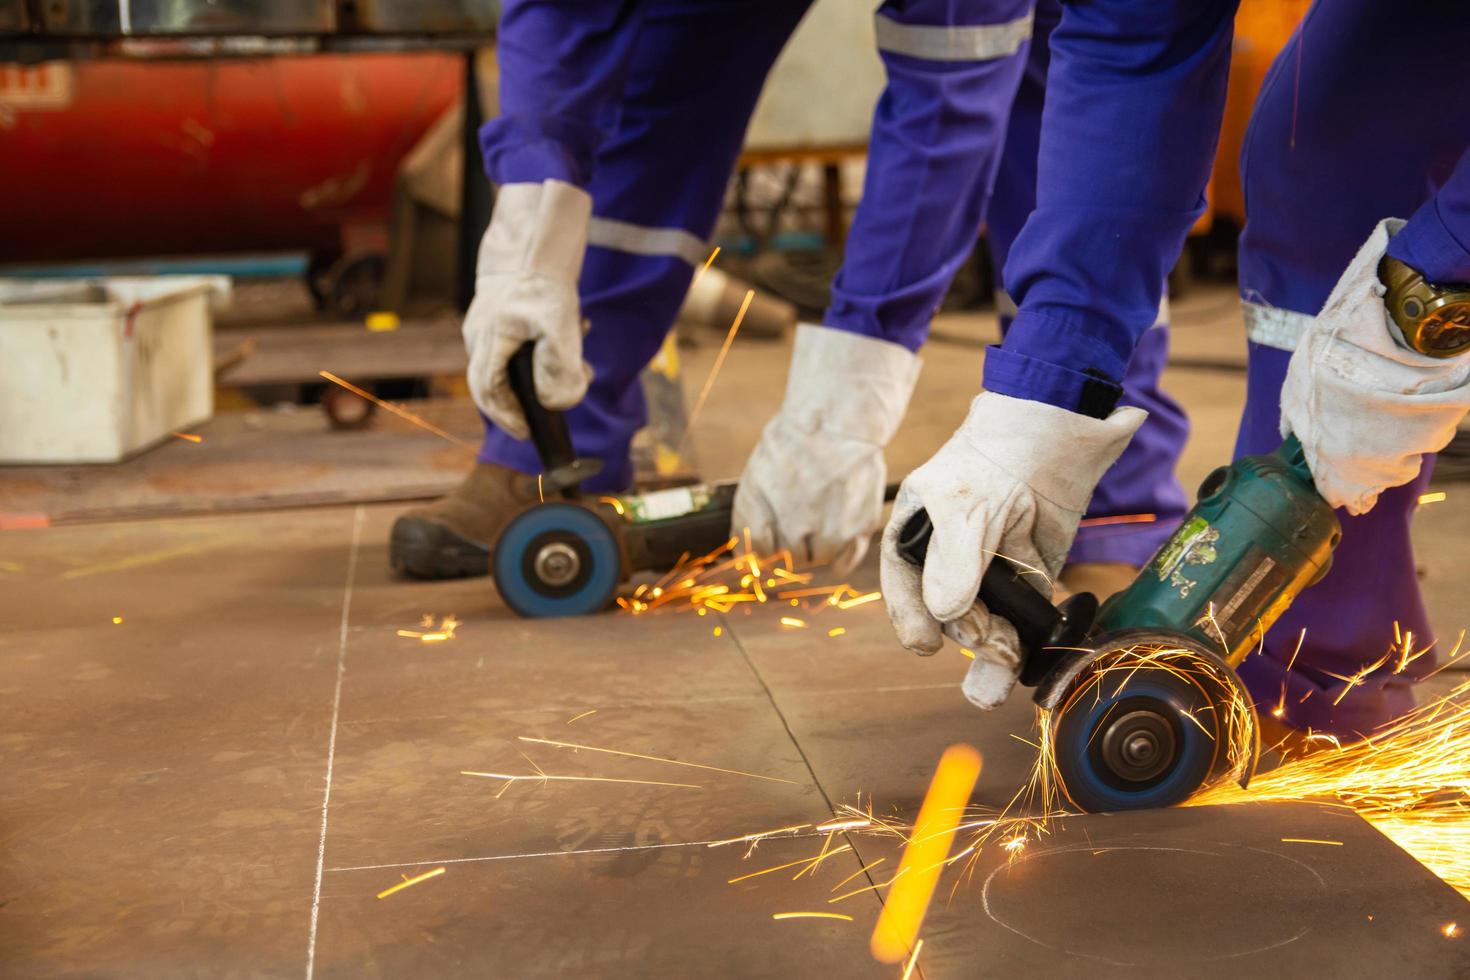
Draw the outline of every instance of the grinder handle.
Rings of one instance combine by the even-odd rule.
[[[512,356],[508,365],[509,383],[524,413],[532,439],[545,472],[549,474],[573,465],[576,459],[564,413],[547,409],[540,401],[535,389],[533,365],[534,341],[526,341]],[[563,495],[572,498],[577,497],[577,487],[563,487]]]
[[[1063,615],[1045,596],[1023,578],[1025,571],[1006,558],[996,556],[982,577],[977,598],[993,613],[1002,616],[1014,626],[1020,640],[1023,653],[1030,656],[1048,645],[1063,625]],[[902,558],[919,568],[923,567],[933,528],[927,512],[921,509],[906,522],[898,541],[897,549]]]

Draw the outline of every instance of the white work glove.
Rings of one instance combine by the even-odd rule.
[[[732,532],[749,527],[753,549],[767,553],[787,547],[799,563],[830,564],[837,575],[844,575],[865,556],[871,536],[881,527],[886,468],[883,451],[903,418],[921,365],[920,358],[898,344],[831,328],[802,323],[798,328],[784,402],[765,430],[740,479],[733,505]]]
[[[991,614],[977,599],[981,577],[996,554],[1038,573],[1026,577],[1046,596],[1072,545],[1078,523],[1100,478],[1122,452],[1148,413],[1133,407],[1118,408],[1104,421],[1042,403],[985,391],[975,398],[964,423],[936,455],[904,480],[881,546],[882,591],[900,644],[922,656],[938,652],[946,635],[976,655],[962,688],[966,697],[979,708],[994,708],[1006,699],[1020,671],[1018,633],[1003,617]],[[899,556],[897,542],[908,519],[921,508],[926,510],[934,529],[922,571]]]
[[[1453,437],[1459,423],[1470,409],[1470,356],[1440,359],[1421,354],[1404,345],[1383,301],[1386,291],[1376,272],[1391,236],[1404,226],[1400,219],[1385,219],[1377,227],[1345,271],[1320,312],[1307,329],[1291,359],[1281,395],[1281,432],[1298,435],[1318,491],[1329,503],[1356,515],[1370,511],[1382,491],[1412,481],[1421,469],[1423,455],[1440,451]]]
[[[547,408],[561,410],[575,406],[584,396],[593,373],[582,359],[582,322],[577,286],[586,248],[592,201],[588,193],[566,182],[550,180],[537,184],[505,184],[498,189],[491,221],[482,240],[478,257],[475,295],[461,327],[469,358],[468,383],[474,401],[490,420],[514,438],[525,439],[530,434],[522,411],[509,384],[507,365],[512,356],[526,341],[534,341],[534,384],[539,399]]]

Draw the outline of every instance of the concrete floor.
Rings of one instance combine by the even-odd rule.
[[[829,905],[829,898],[868,883],[862,865],[899,855],[891,841],[856,837],[813,876],[778,872],[730,884],[726,880],[818,853],[822,839],[808,835],[712,848],[709,842],[830,817],[834,804],[872,799],[882,811],[912,812],[944,745],[969,740],[987,757],[975,801],[1003,804],[1029,768],[1030,705],[1019,696],[991,715],[971,710],[956,688],[967,662],[952,649],[923,660],[896,649],[879,604],[808,614],[810,630],[783,629],[771,608],[751,614],[525,622],[506,611],[487,582],[399,583],[387,571],[385,534],[399,507],[376,505],[65,527],[0,534],[0,710],[0,975],[22,977],[691,977],[898,976],[868,958],[866,938],[880,905],[871,891]],[[923,977],[1462,977],[1470,975],[1470,946],[1439,934],[1447,921],[1470,922],[1464,900],[1356,817],[1314,803],[1075,818],[1014,865],[990,854],[928,918]],[[782,389],[782,345],[737,345],[695,431],[708,474],[733,477]],[[955,425],[978,378],[978,352],[936,343],[891,463],[898,474],[922,461]],[[1196,417],[1196,439],[1181,466],[1189,483],[1226,457],[1243,378],[1220,371],[1172,371],[1169,381]],[[1454,579],[1469,532],[1463,507],[1446,504],[1424,516],[1426,585],[1440,623],[1466,622],[1470,608]],[[1234,356],[1226,308],[1207,292],[1181,310],[1178,348],[1195,356]],[[564,782],[512,784],[459,775],[464,769],[528,775],[532,761],[548,774],[675,783]],[[429,614],[464,620],[454,639],[430,646],[397,634]],[[522,737],[572,742],[740,771],[745,775],[527,743]],[[774,912],[834,910],[853,920],[772,920]],[[446,872],[380,900],[377,893],[438,866]],[[688,383],[700,382],[711,351],[687,352]],[[984,334],[986,318],[946,320],[946,331]],[[1281,837],[1340,839],[1340,848],[1286,843]],[[853,576],[859,588],[877,584],[872,561]]]

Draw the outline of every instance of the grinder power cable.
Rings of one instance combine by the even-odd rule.
[[[1084,811],[1112,811],[1173,805],[1226,777],[1248,782],[1260,750],[1254,708],[1234,671],[1300,591],[1326,575],[1342,531],[1334,511],[1317,492],[1299,442],[1291,436],[1275,453],[1244,457],[1211,473],[1201,486],[1197,503],[1129,587],[1100,604],[1090,593],[1078,593],[1056,607],[1026,579],[1029,572],[997,555],[982,578],[978,599],[1016,627],[1022,653],[1020,683],[1037,688],[1033,700],[1051,713],[1046,735],[1062,790],[1071,802]],[[904,527],[898,550],[907,561],[922,567],[933,530],[926,512],[918,511]]]

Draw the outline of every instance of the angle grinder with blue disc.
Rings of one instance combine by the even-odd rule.
[[[978,600],[1016,626],[1022,651],[1021,683],[1036,688],[1034,701],[1047,711],[1046,739],[1062,789],[1073,804],[1085,811],[1111,811],[1173,805],[1225,778],[1246,782],[1253,773],[1259,749],[1253,705],[1234,671],[1299,593],[1325,576],[1342,531],[1333,509],[1318,495],[1299,442],[1293,435],[1275,453],[1244,457],[1214,471],[1202,484],[1196,505],[1129,587],[1100,604],[1090,593],[1078,593],[1056,607],[1026,579],[1031,573],[998,556],[983,575]],[[933,528],[922,510],[906,524],[898,549],[907,561],[922,567]]]
[[[544,408],[535,392],[532,363],[533,343],[527,342],[509,362],[509,382],[523,410],[544,471],[539,483],[543,500],[526,508],[510,521],[495,544],[491,567],[496,586],[507,605],[520,615],[533,618],[584,615],[602,610],[610,604],[620,584],[641,571],[667,571],[685,554],[705,555],[728,544],[735,484],[694,485],[637,493],[591,497],[582,494],[581,483],[601,471],[601,460],[577,458],[563,413]]]

